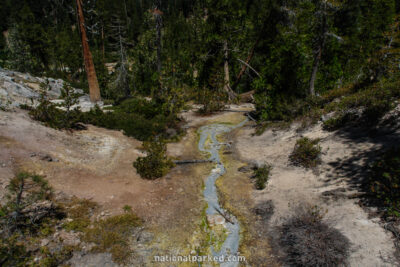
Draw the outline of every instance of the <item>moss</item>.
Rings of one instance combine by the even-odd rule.
[[[228,233],[226,229],[223,225],[217,225],[212,228],[212,231],[208,232],[210,233],[210,242],[212,246],[213,246],[215,251],[220,251],[221,248],[223,244],[228,236]]]

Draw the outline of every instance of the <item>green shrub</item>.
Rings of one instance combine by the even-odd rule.
[[[324,213],[316,206],[301,206],[296,207],[294,215],[286,219],[280,229],[280,234],[279,243],[285,253],[283,260],[288,266],[347,266],[347,261],[349,254],[350,242],[343,234],[323,221]]]
[[[91,214],[97,207],[96,203],[86,199],[73,198],[66,206],[65,208],[67,216],[73,220],[68,222],[63,225],[64,229],[69,230],[80,231],[84,231],[84,229],[90,225],[90,218]]]
[[[389,215],[400,217],[400,148],[395,148],[397,149],[392,149],[385,153],[385,155],[374,163],[371,174],[368,180],[368,184],[369,194],[373,197],[377,199],[382,205],[386,207]]]
[[[41,121],[46,125],[53,128],[58,129],[78,129],[81,127],[79,124],[81,116],[80,110],[76,108],[72,109],[73,105],[77,104],[79,95],[75,93],[72,87],[65,82],[63,88],[61,91],[61,96],[65,101],[61,104],[57,105],[49,101],[47,95],[47,91],[51,89],[48,84],[42,82],[41,87],[41,92],[39,101],[39,105],[35,108],[31,108],[29,113],[34,120]],[[59,109],[63,108],[64,110]]]
[[[257,168],[254,170],[254,174],[252,178],[255,179],[255,185],[256,189],[261,190],[262,190],[265,188],[270,176],[270,173],[272,169],[272,166],[267,164]]]
[[[297,140],[293,151],[289,158],[292,163],[297,166],[302,166],[306,168],[312,168],[316,166],[321,163],[320,157],[322,149],[319,144],[320,139],[310,139],[305,137]]]
[[[227,101],[227,98],[225,93],[221,92],[221,90],[216,90],[204,89],[199,92],[199,103],[204,106],[202,106],[197,112],[204,115],[209,114],[223,110],[225,107],[225,101]]]
[[[167,114],[162,111],[162,106],[154,102],[138,98],[139,99],[129,99],[123,102],[118,106],[114,107],[110,112],[104,112],[98,107],[96,107],[89,112],[82,114],[82,122],[110,129],[123,130],[125,135],[130,136],[142,141],[148,140],[157,135],[166,138],[172,138],[167,133],[167,129],[171,128],[179,130],[178,119],[176,114]]]
[[[16,267],[28,266],[28,264],[32,259],[31,253],[26,250],[24,243],[19,241],[20,236],[18,234],[14,234],[13,236],[6,238],[2,236],[0,238],[0,260],[1,266],[18,266]]]
[[[339,129],[345,126],[348,122],[355,121],[357,118],[358,117],[354,115],[356,114],[347,113],[345,114],[341,114],[333,118],[331,118],[323,122],[323,129],[329,131],[334,131]]]
[[[147,153],[147,157],[139,157],[133,164],[140,176],[147,179],[154,179],[159,178],[165,175],[174,165],[172,161],[167,157],[166,152],[166,146],[164,142],[159,140],[155,140],[157,141],[145,142],[143,143],[143,147]]]
[[[32,232],[35,232],[40,229],[41,225],[48,217],[52,217],[56,212],[56,208],[50,208],[42,211],[43,214],[33,214],[33,212],[25,212],[24,209],[29,208],[41,201],[50,200],[52,194],[52,190],[45,179],[41,176],[25,172],[22,172],[17,174],[14,178],[10,180],[7,190],[6,199],[8,200],[4,206],[1,209],[0,225],[5,236],[13,233],[18,230],[26,229]]]
[[[91,249],[95,252],[108,252],[112,253],[114,261],[118,263],[126,263],[129,257],[133,253],[129,245],[129,239],[134,232],[135,228],[141,225],[140,219],[132,213],[126,213],[124,214],[115,216],[96,222],[93,228],[87,229],[82,239],[87,242],[92,242],[96,245]]]

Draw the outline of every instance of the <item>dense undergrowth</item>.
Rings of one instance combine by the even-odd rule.
[[[367,191],[370,196],[377,201],[379,205],[384,207],[386,211],[385,214],[389,216],[393,216],[400,217],[400,148],[393,148],[388,151],[379,159],[374,163],[371,169],[371,173],[368,178],[367,183]]]
[[[318,96],[301,99],[296,99],[292,101],[282,101],[271,110],[268,121],[260,120],[258,132],[260,134],[269,126],[278,126],[287,125],[291,122],[296,121],[302,121],[302,128],[316,123],[329,114],[329,118],[323,120],[325,130],[336,130],[343,127],[351,125],[355,126],[360,125],[374,125],[389,111],[394,108],[400,96],[400,78],[396,76],[389,78],[383,78],[378,82],[361,82],[330,90]]]
[[[39,105],[35,108],[27,106],[23,106],[23,108],[30,110],[30,114],[33,119],[43,122],[47,126],[58,129],[82,129],[86,127],[82,124],[90,124],[105,128],[117,130],[123,130],[124,134],[135,138],[139,140],[149,140],[156,136],[166,139],[172,139],[177,138],[180,133],[180,121],[175,111],[170,111],[165,108],[165,104],[152,100],[147,100],[139,97],[128,99],[118,105],[110,107],[109,109],[104,111],[98,106],[88,112],[83,112],[77,108],[71,109],[77,102],[77,94],[72,95],[71,90],[63,91],[65,96],[64,101],[61,105],[54,104],[47,99],[46,90],[43,90]]]

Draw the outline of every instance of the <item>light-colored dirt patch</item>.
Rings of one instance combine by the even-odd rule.
[[[152,246],[152,253],[176,254],[190,247],[189,241],[201,218],[204,205],[201,192],[203,184],[203,179],[210,170],[208,164],[181,166],[174,168],[166,177],[153,181],[144,180],[136,172],[132,164],[135,159],[144,154],[139,150],[141,142],[125,136],[120,132],[89,126],[87,130],[75,132],[58,131],[44,126],[30,119],[26,112],[18,110],[17,112],[0,112],[0,183],[1,197],[4,197],[5,187],[18,170],[25,170],[46,176],[50,184],[57,192],[61,192],[81,198],[87,198],[100,204],[101,210],[111,215],[121,213],[125,205],[131,206],[134,213],[143,219],[147,230],[152,231],[155,235]],[[197,156],[196,132],[190,128],[187,135],[178,146],[186,147],[183,151],[187,157],[193,158]],[[179,151],[175,151],[176,156],[181,156]],[[49,156],[43,160],[43,155]],[[47,161],[50,156],[53,161]]]
[[[341,172],[340,168],[333,168],[331,163],[343,159],[352,157],[360,151],[369,151],[372,147],[377,146],[367,141],[360,139],[355,143],[336,134],[323,131],[320,124],[311,128],[302,134],[296,132],[297,125],[292,125],[291,129],[278,131],[268,129],[260,136],[253,136],[254,128],[248,127],[239,130],[236,136],[235,149],[240,158],[248,162],[256,162],[260,164],[268,162],[274,166],[267,188],[261,191],[254,191],[253,199],[257,204],[271,199],[275,205],[275,209],[269,224],[270,230],[281,224],[283,218],[289,216],[295,206],[301,203],[308,203],[329,210],[325,219],[334,227],[341,231],[352,243],[351,253],[349,261],[351,266],[394,266],[393,256],[395,251],[391,234],[384,230],[378,218],[369,218],[367,212],[358,205],[359,199],[353,197],[357,192],[351,185],[355,178],[349,172]],[[289,165],[288,158],[294,147],[296,140],[302,136],[314,138],[321,138],[321,145],[323,149],[322,164],[319,168],[319,174],[302,168]],[[337,198],[324,198],[321,193],[337,189],[344,192],[341,197],[340,193]],[[354,160],[352,164],[361,164],[363,159],[360,155],[360,158]]]

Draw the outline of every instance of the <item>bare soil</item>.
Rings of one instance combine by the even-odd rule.
[[[253,136],[255,128],[247,127],[238,130],[234,140],[236,154],[241,160],[260,164],[267,163],[272,164],[273,168],[270,180],[266,189],[259,191],[253,191],[251,198],[254,202],[260,204],[269,202],[273,204],[274,208],[267,223],[270,235],[274,234],[274,229],[281,224],[283,219],[293,213],[293,209],[300,204],[308,203],[327,210],[325,221],[340,231],[351,241],[352,245],[349,263],[350,266],[396,266],[395,251],[392,234],[384,229],[384,224],[377,215],[373,216],[375,209],[361,206],[359,184],[366,175],[363,171],[371,157],[368,153],[372,153],[387,143],[393,142],[393,138],[397,137],[399,133],[371,138],[361,131],[357,132],[327,132],[322,130],[320,123],[302,132],[297,131],[299,124],[293,124],[290,129],[276,131],[268,128],[261,136]],[[318,170],[305,170],[304,168],[292,166],[289,162],[288,158],[294,147],[296,140],[304,136],[311,138],[320,138],[323,151],[322,163]]]

